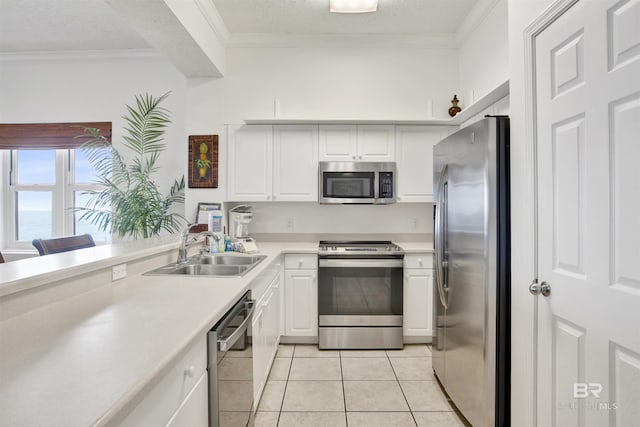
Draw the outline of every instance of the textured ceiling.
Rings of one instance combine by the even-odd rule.
[[[132,29],[102,0],[0,0],[0,52],[67,51],[101,50],[108,49],[146,49],[151,46]]]
[[[334,14],[329,12],[329,0],[180,0],[185,1],[212,2],[216,7],[230,34],[272,34],[293,36],[328,35],[410,35],[427,36],[453,35],[474,6],[480,0],[379,0],[378,12],[361,14]],[[0,52],[26,52],[146,49],[152,47],[104,0],[0,0]],[[145,2],[146,7],[153,7],[154,0],[131,0],[131,2]],[[149,10],[149,19],[154,20],[154,10]]]
[[[230,33],[265,33],[310,35],[311,34],[404,34],[437,35],[454,34],[465,17],[477,2],[476,0],[379,0],[378,11],[373,13],[351,14],[337,14],[329,12],[329,0],[212,0]]]

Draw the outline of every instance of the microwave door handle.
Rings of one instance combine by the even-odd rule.
[[[374,172],[374,193],[373,197],[375,201],[376,200],[379,199],[380,195],[379,189],[380,183],[379,176],[379,172]]]
[[[446,215],[444,206],[445,202],[445,187],[448,176],[448,165],[445,165],[441,173],[438,183],[438,193],[436,203],[434,231],[435,255],[435,281],[441,303],[445,309],[448,308],[447,298],[445,292],[445,276],[443,271],[444,267],[444,236],[445,230],[442,216]]]

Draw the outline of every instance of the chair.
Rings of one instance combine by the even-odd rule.
[[[40,256],[44,255],[64,252],[96,246],[91,234],[84,234],[75,236],[49,239],[34,239],[32,242],[33,246],[38,250]]]

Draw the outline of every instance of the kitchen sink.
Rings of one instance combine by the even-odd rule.
[[[265,255],[218,254],[220,255],[197,255],[189,258],[186,263],[178,264],[174,263],[166,265],[144,273],[144,275],[171,275],[194,276],[233,277],[242,277],[259,263],[267,257]]]

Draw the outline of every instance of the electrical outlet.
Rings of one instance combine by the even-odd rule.
[[[295,218],[287,218],[287,228],[293,230],[295,226]]]
[[[121,265],[116,265],[112,267],[112,281],[114,281],[125,278],[127,275],[127,265],[125,264],[119,264]]]

